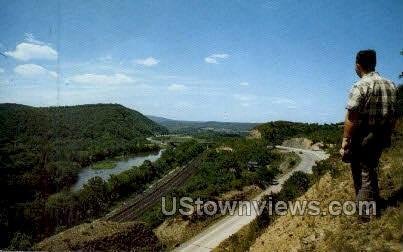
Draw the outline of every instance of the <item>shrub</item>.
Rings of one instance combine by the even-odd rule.
[[[292,200],[300,196],[307,191],[310,186],[311,182],[310,177],[309,175],[301,171],[297,171],[291,175],[283,185],[283,187],[278,196],[278,198],[284,201],[287,201]]]
[[[15,233],[12,239],[8,248],[10,250],[31,250],[32,244],[31,237],[23,233],[18,232],[16,233]]]

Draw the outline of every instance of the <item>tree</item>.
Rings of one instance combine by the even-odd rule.
[[[105,211],[110,202],[110,198],[107,184],[102,178],[98,177],[94,177],[89,180],[87,184],[85,184],[83,188],[80,192],[78,197],[80,205],[83,211],[86,216],[97,216]]]
[[[29,236],[23,233],[22,233],[19,232],[15,233],[12,239],[8,248],[10,250],[31,250],[32,244],[32,238]]]
[[[45,208],[47,217],[50,219],[50,222],[55,224],[55,227],[60,226],[69,226],[74,224],[78,218],[79,211],[80,211],[76,196],[69,191],[64,191],[59,193],[51,195],[47,200]]]
[[[306,191],[310,186],[310,179],[309,175],[301,171],[297,171],[292,174],[283,185],[283,188],[280,193],[279,196],[282,200],[286,201],[291,200],[301,195],[306,192]]]

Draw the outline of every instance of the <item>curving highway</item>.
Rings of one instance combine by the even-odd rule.
[[[188,241],[180,245],[175,251],[189,251],[193,252],[204,251],[210,251],[217,246],[223,241],[240,230],[245,225],[253,221],[257,215],[257,202],[265,195],[280,191],[284,182],[296,171],[301,171],[311,173],[312,168],[317,161],[328,158],[328,154],[323,151],[316,151],[280,146],[275,147],[281,150],[296,152],[301,158],[301,161],[295,168],[278,178],[278,184],[269,187],[263,192],[256,197],[253,201],[249,202],[249,210],[245,210],[248,208],[242,208],[246,211],[236,211],[236,214],[231,216],[227,216],[217,222],[204,230],[199,234]]]

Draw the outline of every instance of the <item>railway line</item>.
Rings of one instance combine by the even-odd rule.
[[[138,196],[126,206],[122,208],[113,211],[108,214],[103,218],[106,220],[119,222],[132,221],[137,220],[141,215],[143,213],[158,202],[162,197],[166,195],[173,190],[181,185],[193,175],[197,172],[197,163],[200,159],[200,157],[196,157],[185,165],[176,169],[172,172],[168,174],[157,182],[153,184],[150,188]]]

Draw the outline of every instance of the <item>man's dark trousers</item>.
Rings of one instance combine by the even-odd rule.
[[[373,132],[368,133],[352,139],[352,148],[351,167],[357,202],[362,201],[379,201],[378,173],[378,167],[380,158],[384,144],[380,135]]]

